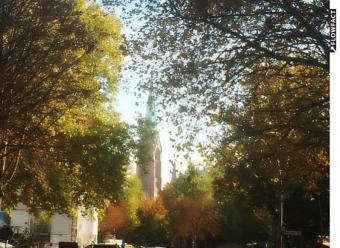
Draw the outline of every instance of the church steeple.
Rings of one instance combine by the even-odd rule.
[[[162,149],[159,135],[158,130],[154,129],[154,134],[152,143],[147,152],[151,155],[152,158],[146,172],[138,166],[137,167],[137,173],[140,178],[142,182],[142,188],[147,196],[153,198],[157,196],[161,190],[162,186],[162,163],[161,159]],[[150,92],[147,102],[145,117],[145,119],[153,123],[152,128],[155,128],[155,126],[157,123],[155,103],[155,98],[152,92]]]
[[[156,116],[155,99],[154,94],[151,92],[150,92],[148,97],[146,111],[145,117],[155,123],[156,123]]]

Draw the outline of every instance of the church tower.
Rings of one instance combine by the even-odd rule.
[[[146,195],[151,198],[155,198],[161,190],[162,184],[162,166],[161,159],[162,149],[159,134],[157,130],[152,143],[149,151],[152,158],[147,168],[147,171],[145,171],[138,166],[137,167],[137,174],[141,180],[142,184],[142,188]],[[148,98],[146,111],[145,118],[152,122],[156,123],[155,103],[154,98],[151,93]]]

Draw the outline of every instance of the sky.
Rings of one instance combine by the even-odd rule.
[[[138,76],[132,71],[126,68],[129,62],[130,63],[129,57],[126,57],[123,62],[122,67],[119,93],[117,99],[116,106],[117,110],[121,115],[121,119],[129,124],[136,124],[136,118],[139,116],[145,116],[146,108],[147,94],[142,93],[140,97],[135,96],[136,91],[136,87],[138,83]],[[157,129],[158,127],[162,148],[162,183],[163,185],[171,179],[170,167],[171,167],[169,163],[170,153],[173,153],[169,139],[168,132],[171,128],[169,124],[163,123],[159,123]],[[140,24],[140,23],[137,19],[128,25],[124,23],[124,19],[122,17],[121,20],[123,23],[123,29],[122,31],[125,36],[130,36],[132,32],[132,26],[136,26]],[[124,15],[121,10],[115,8],[115,13],[120,17]],[[101,4],[101,0],[96,2]]]
[[[145,116],[146,110],[146,105],[148,94],[146,93],[139,92],[138,96],[136,96],[138,82],[139,78],[137,74],[128,69],[129,57],[127,57],[123,62],[121,76],[121,83],[119,93],[117,100],[117,110],[121,115],[122,120],[130,124],[136,124],[136,118],[139,116]],[[171,123],[161,119],[157,124],[157,131],[158,129],[162,148],[162,185],[164,185],[171,180],[171,173],[172,167],[169,161],[170,159],[176,161],[176,170],[179,172],[183,172],[187,167],[187,162],[184,158],[182,153],[178,153],[176,149],[172,147],[173,144],[170,140],[170,136],[169,132],[176,133],[176,127]],[[203,164],[202,159],[197,152],[193,152],[189,155],[191,160],[198,164]],[[156,109],[161,111],[160,106],[156,105]]]
[[[133,75],[131,79],[131,72],[126,70],[122,72],[122,82],[126,82],[121,85],[117,101],[117,109],[121,114],[122,120],[130,124],[136,124],[136,118],[141,115],[145,117],[146,108],[147,94],[141,94],[141,97],[136,97],[134,94],[138,77],[134,76]],[[157,129],[159,132],[162,148],[162,183],[163,185],[171,180],[171,175],[170,171],[171,167],[169,161],[174,152],[171,146],[168,131],[172,130],[171,124],[162,122],[157,123]],[[127,80],[125,79],[130,78]],[[138,105],[135,104],[138,103]]]
[[[121,113],[122,120],[130,124],[135,124],[136,118],[141,115],[145,117],[146,107],[146,102],[149,94],[138,92],[142,95],[138,97],[135,95],[139,78],[135,72],[128,69],[128,65],[131,61],[127,55],[123,62],[121,74],[121,85],[117,101],[117,111]],[[169,132],[175,133],[176,127],[170,123],[166,123],[164,120],[157,123],[157,128],[159,132],[162,149],[162,185],[164,185],[171,180],[171,165],[169,161],[170,159],[174,160],[176,158],[176,169],[178,172],[182,172],[187,168],[187,163],[182,154],[178,154],[172,146],[172,142],[170,140]],[[132,28],[137,27],[142,25],[142,20],[135,18],[128,24],[124,24],[124,18],[120,18],[123,23],[123,28],[122,32],[124,36],[129,37],[133,32]],[[203,159],[195,152],[191,154],[191,160],[201,164]],[[121,10],[116,8],[114,11],[120,17],[124,16],[124,14]],[[156,111],[159,110],[160,106],[156,106]]]
[[[340,64],[339,51],[336,53],[331,55],[331,65],[330,69],[331,73],[331,80],[330,89],[331,95],[330,110],[331,116],[330,127],[331,135],[330,139],[331,167],[330,179],[331,193],[331,217],[330,221],[331,227],[331,233],[335,233],[339,226],[340,220],[340,211],[335,211],[340,208],[340,201],[337,197],[340,191],[340,169],[333,165],[340,163],[340,152],[339,154],[340,141],[340,70],[338,69]],[[123,84],[119,93],[117,104],[118,111],[122,114],[121,116],[123,120],[129,123],[133,123],[135,118],[139,114],[145,115],[147,95],[142,95],[141,99],[137,99],[133,93],[135,87],[139,77],[133,77],[127,86]],[[162,175],[163,177],[163,184],[171,179],[170,169],[170,165],[168,161],[175,153],[171,146],[169,139],[168,131],[172,129],[171,124],[167,123],[159,123],[158,128],[160,131],[160,136],[163,149],[162,157],[163,169]],[[340,247],[340,237],[331,236],[332,247]],[[336,1],[332,0],[330,4],[331,8],[340,8],[340,1]],[[127,71],[123,71],[122,75],[123,79],[130,77],[132,72]],[[125,32],[128,33],[129,27],[125,27]],[[136,102],[140,102],[138,106],[135,105]]]

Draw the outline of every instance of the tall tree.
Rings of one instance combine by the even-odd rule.
[[[4,199],[4,207],[11,207],[20,201],[31,208],[38,208],[48,211],[48,213],[59,212],[71,213],[77,206],[82,205],[89,208],[94,207],[99,210],[103,209],[111,202],[117,201],[121,196],[125,182],[126,173],[129,165],[129,158],[131,150],[129,129],[126,125],[118,121],[106,120],[96,118],[92,119],[88,118],[92,124],[84,126],[89,130],[85,131],[71,132],[72,136],[68,136],[59,132],[58,137],[61,148],[50,151],[31,149],[27,148],[27,152],[21,162],[16,174],[13,179],[9,184]]]
[[[312,205],[319,204],[324,210],[329,198],[329,34],[328,14],[329,0],[310,1],[288,0],[270,1],[246,1],[167,0],[163,1],[137,2],[134,7],[127,8],[131,14],[138,15],[142,22],[130,40],[130,44],[140,56],[135,58],[135,66],[140,67],[141,88],[151,88],[157,95],[167,114],[173,114],[175,124],[179,125],[178,137],[189,131],[195,131],[203,127],[205,138],[211,134],[206,130],[217,131],[211,139],[213,146],[217,144],[217,153],[209,156],[223,172],[223,176],[216,183],[217,196],[228,197],[231,191],[249,196],[254,204],[263,206],[276,216],[280,193],[284,192],[284,198],[288,200],[290,196],[296,199],[298,195],[303,195],[302,201],[308,199],[310,204],[304,205],[309,209],[313,209]],[[192,140],[201,136],[190,133],[188,139]],[[311,213],[311,223],[315,223],[316,215]],[[106,0],[107,3],[120,1]]]
[[[280,193],[284,195],[284,201],[290,202],[288,209],[293,205],[297,208],[304,206],[306,215],[304,220],[300,219],[299,228],[304,228],[306,233],[328,232],[325,227],[329,225],[329,127],[329,91],[328,76],[315,67],[298,66],[285,70],[279,75],[268,70],[262,74],[258,73],[259,83],[253,82],[246,86],[249,90],[249,94],[239,106],[234,106],[225,111],[220,117],[230,125],[218,149],[219,156],[216,163],[224,172],[222,178],[216,180],[216,186],[217,194],[221,193],[227,195],[235,193],[250,198],[254,205],[265,208],[276,217],[279,213]],[[297,220],[293,212],[286,211],[287,225],[289,225],[288,219]],[[304,223],[313,223],[309,227]],[[307,80],[305,74],[310,75]],[[296,201],[291,201],[291,197]],[[310,77],[314,74],[315,78]]]
[[[298,195],[302,197],[299,202],[295,201],[296,207],[303,205],[309,209],[318,204],[321,212],[317,215],[314,210],[309,212],[309,217],[301,221],[299,226],[315,230],[316,219],[326,220],[326,226],[329,221],[327,217],[329,193],[329,32],[328,16],[329,0],[310,1],[288,0],[270,1],[243,1],[169,0],[163,1],[138,2],[131,9],[130,15],[137,15],[142,21],[140,29],[130,38],[130,44],[140,56],[135,57],[135,66],[140,67],[141,88],[150,88],[156,93],[167,114],[173,113],[174,122],[179,126],[177,137],[183,137],[184,133],[191,131],[195,132],[203,127],[203,136],[211,141],[217,152],[209,155],[222,172],[221,179],[216,179],[215,190],[220,199],[228,198],[233,193],[247,197],[254,205],[264,207],[271,213],[276,216],[281,191],[288,203],[293,204]],[[189,133],[188,141],[194,140],[200,135]],[[107,0],[106,3],[119,2],[123,1]]]
[[[164,245],[167,240],[167,223],[165,218],[166,210],[162,201],[161,198],[152,199],[150,198],[145,198],[140,201],[139,207],[137,211],[137,215],[140,221],[139,225],[134,229],[135,235],[135,241],[144,245]]]
[[[203,240],[209,235],[216,235],[218,231],[218,225],[215,210],[215,201],[210,197],[212,196],[203,195],[198,197],[184,197],[179,200],[176,205],[176,208],[174,212],[174,227],[176,234],[176,238],[186,238],[190,239],[195,242],[199,240]]]
[[[327,73],[329,60],[329,39],[328,8],[329,2],[325,0],[311,1],[290,1],[286,0],[274,1],[225,1],[183,0],[151,1],[147,3],[143,1],[132,1],[107,0],[103,3],[128,4],[126,15],[127,19],[137,16],[141,21],[129,39],[133,53],[131,53],[135,61],[133,69],[140,74],[140,87],[145,88],[151,88],[163,105],[166,111],[182,118],[178,123],[183,123],[183,119],[189,119],[194,123],[190,117],[197,117],[203,122],[207,116],[206,122],[214,120],[212,116],[222,107],[226,107],[229,103],[237,100],[234,96],[243,94],[238,83],[256,78],[256,71],[274,67],[279,72],[281,67],[298,66],[314,66]]]
[[[135,143],[136,155],[136,162],[139,167],[145,172],[148,170],[148,167],[153,160],[153,154],[149,151],[151,151],[153,146],[154,146],[155,138],[157,133],[155,120],[153,120],[149,118],[143,118],[141,117],[137,119],[137,126],[135,127],[136,133],[136,137],[137,139]]]
[[[175,180],[167,185],[162,192],[162,198],[168,213],[167,217],[172,227],[174,235],[178,240],[179,244],[181,239],[194,241],[203,240],[210,235],[216,235],[218,231],[218,223],[216,214],[215,201],[212,197],[212,179],[206,171],[200,171],[192,162],[186,171],[178,176]]]
[[[140,220],[138,218],[137,213],[140,206],[140,201],[143,197],[143,193],[140,179],[135,175],[128,175],[124,184],[124,187],[118,201],[115,203],[111,203],[109,207],[105,211],[103,218],[99,224],[99,229],[101,233],[109,232],[117,234],[117,236],[133,241],[134,241],[132,237],[135,228],[140,224]]]
[[[111,232],[113,233],[118,229],[122,227],[126,224],[128,216],[128,208],[127,204],[120,203],[115,205],[110,205],[106,211],[105,217],[101,221],[99,225],[100,225],[100,231],[103,232]]]
[[[163,194],[169,198],[170,197],[178,198],[183,197],[195,197],[200,196],[205,194],[208,195],[212,195],[212,177],[210,176],[208,171],[204,171],[199,169],[194,163],[190,161],[188,167],[184,173],[180,173],[178,177],[173,181],[165,187]]]
[[[81,178],[82,182],[88,181],[87,186],[96,174],[90,175],[90,169],[102,178],[105,167],[113,162],[121,169],[125,167],[126,159],[117,155],[124,146],[119,140],[126,133],[116,117],[111,117],[116,120],[110,123],[98,116],[109,112],[103,110],[103,103],[117,91],[121,56],[119,48],[121,41],[119,21],[113,16],[103,12],[96,4],[87,4],[85,0],[69,1],[54,1],[50,2],[37,0],[11,1],[4,0],[0,4],[0,71],[1,77],[0,92],[0,153],[1,157],[0,176],[0,192],[6,196],[7,207],[16,201],[18,193],[30,183],[23,186],[19,178],[25,174],[37,179],[32,182],[42,180],[28,191],[47,193],[51,191],[44,181],[47,176],[60,188],[75,187],[80,184],[69,185],[68,181],[73,179],[78,183],[80,178],[76,176],[79,171],[73,164],[81,164],[86,171]],[[84,146],[79,145],[79,155],[86,150],[84,158],[65,156],[82,141]],[[105,158],[99,158],[98,151],[103,148]],[[87,157],[87,161],[83,160],[89,153],[96,154],[96,158]],[[109,153],[113,154],[118,147],[116,157],[108,158]],[[27,203],[32,202],[31,194],[27,194]],[[97,110],[100,114],[95,118],[91,118]],[[80,194],[74,194],[75,199],[81,199]],[[57,200],[50,195],[47,200]],[[97,170],[91,167],[97,162]],[[122,136],[116,130],[122,130]],[[92,134],[88,131],[94,127]],[[70,201],[64,201],[66,206]],[[63,199],[59,202],[62,206]],[[89,189],[86,193],[91,194]]]

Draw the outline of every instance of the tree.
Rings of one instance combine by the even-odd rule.
[[[61,144],[64,148],[49,152],[33,149],[27,149],[27,153],[25,157],[22,161],[16,175],[8,185],[8,193],[4,198],[4,206],[11,207],[20,201],[30,207],[44,210],[49,213],[60,212],[72,213],[75,208],[80,205],[89,208],[94,207],[99,211],[105,209],[109,202],[117,201],[122,193],[127,169],[129,165],[129,158],[131,150],[129,129],[126,125],[118,121],[98,119],[98,117],[93,119],[87,119],[93,123],[85,127],[89,129],[83,133],[76,133],[72,132],[72,136],[61,136],[59,132],[59,138],[63,137]]]
[[[142,88],[152,88],[165,108],[165,112],[172,112],[176,124],[180,126],[177,137],[183,137],[186,132],[204,128],[204,136],[211,135],[201,122],[206,122],[211,127],[226,130],[229,122],[219,116],[228,109],[236,108],[252,96],[261,85],[261,81],[265,85],[276,76],[280,78],[285,77],[308,85],[310,92],[319,91],[319,86],[314,86],[308,82],[319,80],[327,83],[329,79],[328,62],[329,55],[328,1],[290,1],[286,0],[274,1],[221,1],[172,0],[160,2],[152,2],[144,4],[136,4],[127,10],[132,10],[131,14],[137,12],[143,21],[142,26],[130,39],[131,46],[139,52],[134,65],[140,68]],[[322,91],[324,99],[308,107],[323,108],[330,103],[326,92]],[[304,103],[296,101],[296,106],[304,106],[296,109],[296,116],[307,107]],[[293,98],[300,93],[299,88],[290,88],[291,93],[289,97]],[[301,72],[292,77],[288,74],[297,68]],[[220,140],[219,132],[212,137],[212,142]],[[190,134],[187,140],[194,140],[198,135]],[[271,109],[269,113],[275,116],[275,110]],[[118,1],[107,0],[107,4]],[[265,82],[258,79],[265,79],[272,78]],[[145,78],[145,71],[150,72]],[[127,18],[131,17],[127,11]],[[306,69],[303,73],[302,68]]]
[[[274,240],[276,223],[272,215],[266,209],[257,207],[246,197],[238,197],[237,195],[230,193],[228,200],[223,200],[216,196],[217,207],[216,205],[218,221],[221,235],[216,236],[220,243],[236,243],[242,245],[256,241]]]
[[[203,240],[210,235],[216,235],[218,231],[218,226],[215,205],[215,201],[212,197],[212,179],[207,172],[199,170],[192,162],[186,171],[178,176],[175,180],[166,186],[162,192],[162,198],[168,211],[167,217],[175,235],[178,240],[183,239],[190,239],[194,241]]]
[[[110,205],[106,211],[105,217],[104,218],[100,223],[100,228],[101,232],[114,232],[119,228],[123,227],[127,221],[128,215],[128,205],[126,204],[120,203],[122,204]]]
[[[161,245],[166,243],[168,239],[167,234],[167,223],[165,218],[166,210],[161,199],[159,198],[154,199],[146,198],[142,200],[141,199],[139,207],[137,211],[137,215],[140,221],[138,226],[134,229],[135,235],[135,242],[145,245]]]
[[[129,40],[135,61],[133,69],[140,74],[141,88],[152,88],[167,113],[180,118],[174,122],[188,128],[192,127],[195,119],[199,117],[200,121],[194,128],[200,128],[202,120],[215,125],[213,115],[224,107],[228,107],[230,102],[235,103],[238,99],[236,95],[242,97],[243,93],[240,83],[246,81],[251,82],[256,76],[256,72],[267,69],[275,69],[279,72],[282,67],[299,66],[311,66],[328,73],[329,46],[328,1],[290,1],[286,0],[274,1],[221,1],[183,0],[153,1],[146,3],[142,1],[133,1],[133,4],[128,1],[106,0],[106,4],[127,4],[126,13],[127,20],[137,15],[142,23],[138,25]],[[188,126],[183,120],[192,121]]]
[[[215,190],[220,199],[231,197],[231,192],[246,197],[257,206],[264,207],[277,218],[280,192],[284,192],[284,199],[303,197],[296,207],[307,199],[311,203],[305,205],[310,211],[320,198],[321,205],[327,206],[329,195],[329,37],[328,11],[329,1],[291,1],[287,0],[271,1],[237,1],[169,0],[135,4],[135,8],[126,8],[137,14],[143,21],[138,32],[130,38],[130,44],[140,56],[135,58],[135,65],[146,65],[139,70],[141,77],[140,87],[154,90],[165,109],[165,116],[172,114],[175,123],[179,126],[177,135],[180,139],[190,130],[187,139],[191,141],[199,137],[195,132],[203,127],[204,137],[209,137],[213,147],[217,146],[216,153],[208,155],[222,171],[222,177],[215,182]],[[315,223],[315,215],[310,214],[311,222]],[[118,1],[107,0],[107,3]]]
[[[193,162],[189,162],[188,167],[184,173],[180,173],[178,177],[172,182],[165,187],[162,194],[168,198],[175,197],[173,198],[190,197],[195,197],[200,196],[205,194],[210,196],[212,193],[212,177],[208,173],[208,171],[204,171],[199,169]]]
[[[101,233],[110,232],[114,233],[125,240],[134,241],[133,236],[134,229],[139,225],[140,221],[137,215],[137,212],[140,206],[140,200],[144,196],[141,187],[141,183],[139,179],[136,175],[128,175],[125,182],[121,195],[116,203],[111,203],[109,207],[105,211],[103,218],[99,224],[99,228]]]
[[[142,190],[142,184],[138,176],[136,175],[129,175],[127,178],[126,182],[123,189],[123,196],[121,200],[122,201],[127,203],[129,207],[129,219],[130,223],[134,226],[134,225],[138,224],[139,221],[137,215],[137,211],[139,206],[140,198],[141,200],[144,196],[144,192]]]
[[[0,144],[1,163],[0,170],[0,191],[5,193],[5,206],[11,206],[19,200],[52,210],[66,210],[83,200],[86,205],[95,205],[102,204],[105,198],[113,199],[120,187],[115,188],[124,177],[127,160],[123,150],[126,144],[127,130],[114,115],[110,117],[112,122],[105,120],[99,115],[108,115],[108,111],[104,110],[103,103],[113,96],[118,86],[118,75],[122,56],[119,49],[121,43],[120,24],[114,16],[104,13],[96,4],[88,4],[84,1],[56,1],[50,2],[34,0],[1,1],[0,6],[1,21],[0,26],[0,60],[1,82],[0,99],[1,103]],[[96,185],[97,176],[103,179],[106,184]],[[107,177],[120,170],[115,179]],[[97,202],[99,193],[103,193],[102,199]],[[27,182],[28,177],[35,180]],[[35,202],[40,196],[40,203]],[[99,114],[93,118],[98,110]]]
[[[176,209],[174,213],[174,227],[176,234],[177,238],[188,238],[196,242],[199,240],[203,240],[209,235],[216,235],[218,231],[218,226],[217,219],[215,213],[215,204],[214,199],[206,195],[203,195],[199,197],[183,197],[177,202]]]
[[[225,135],[217,151],[218,157],[216,164],[223,172],[221,178],[216,180],[216,190],[218,195],[224,199],[230,197],[234,194],[241,195],[251,201],[254,206],[266,208],[278,221],[280,197],[282,192],[288,209],[294,207],[304,209],[305,216],[298,215],[293,211],[285,211],[285,220],[288,226],[293,225],[297,228],[304,229],[311,239],[314,234],[322,232],[327,232],[325,226],[329,225],[328,213],[329,195],[329,92],[328,76],[315,67],[298,66],[287,70],[283,70],[279,76],[276,72],[268,71],[258,75],[259,81],[245,86],[249,88],[249,94],[239,106],[234,106],[225,111],[221,118],[231,126]],[[313,223],[308,226],[304,223]],[[306,79],[305,74],[310,76]],[[314,74],[315,78],[310,77]]]
[[[154,143],[157,132],[156,127],[156,123],[154,120],[147,118],[143,118],[141,117],[137,119],[136,134],[137,139],[135,143],[136,157],[136,162],[139,167],[142,168],[143,172],[146,172],[148,169],[148,167],[153,159],[153,155],[150,151],[152,150],[152,146],[154,146]]]

